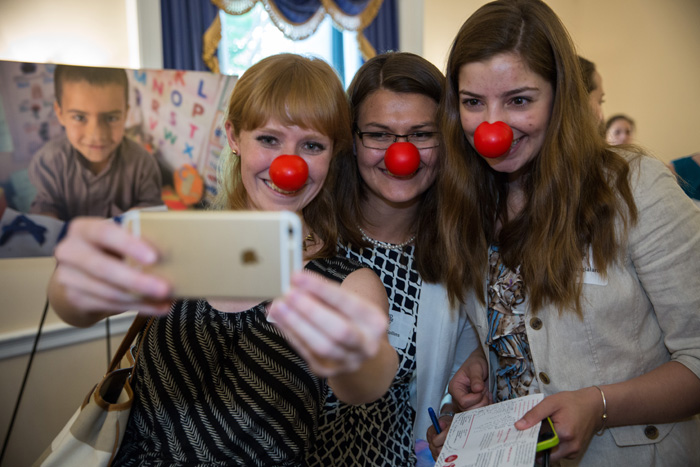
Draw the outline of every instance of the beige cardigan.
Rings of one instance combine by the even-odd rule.
[[[526,330],[540,389],[545,395],[592,386],[625,381],[645,373],[671,360],[681,362],[700,378],[700,210],[682,191],[671,174],[662,163],[648,156],[632,162],[631,182],[639,213],[638,223],[630,232],[623,263],[609,268],[607,282],[594,274],[586,277],[583,292],[583,320],[568,311],[559,316],[559,311],[550,305],[536,315],[540,322],[533,329],[530,309],[526,313]],[[700,417],[696,416],[676,423],[617,427],[607,429],[602,436],[594,436],[582,458],[575,461],[563,461],[561,465],[604,466],[683,466],[700,465]],[[485,308],[474,300],[470,314],[487,356],[488,350],[483,342],[489,328]]]

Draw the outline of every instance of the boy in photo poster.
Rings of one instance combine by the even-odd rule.
[[[66,133],[51,140],[33,156],[28,171],[30,181],[38,191],[30,209],[31,213],[47,215],[66,221],[81,215],[113,217],[133,208],[161,205],[161,174],[156,160],[139,144],[125,137],[129,85],[125,69],[57,65],[54,74],[55,97],[54,112]]]

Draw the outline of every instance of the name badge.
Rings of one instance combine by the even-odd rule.
[[[391,345],[396,349],[406,349],[413,337],[414,321],[414,317],[403,313],[399,311],[392,311],[389,316],[390,320],[388,332],[388,339]]]
[[[583,263],[583,278],[584,284],[604,286],[608,285],[608,279],[600,274],[599,269],[593,264],[592,259],[592,249],[589,249],[588,255],[584,258]]]

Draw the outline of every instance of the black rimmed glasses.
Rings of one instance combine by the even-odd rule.
[[[429,149],[439,146],[439,132],[434,132],[420,131],[409,134],[402,135],[385,132],[363,132],[356,129],[356,133],[359,137],[364,147],[371,149],[386,150],[392,144],[402,138],[413,144],[419,149]]]

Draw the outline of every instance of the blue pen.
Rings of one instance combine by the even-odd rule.
[[[432,407],[428,407],[428,411],[434,427],[438,435],[441,433],[441,429],[439,424],[438,419]]]

